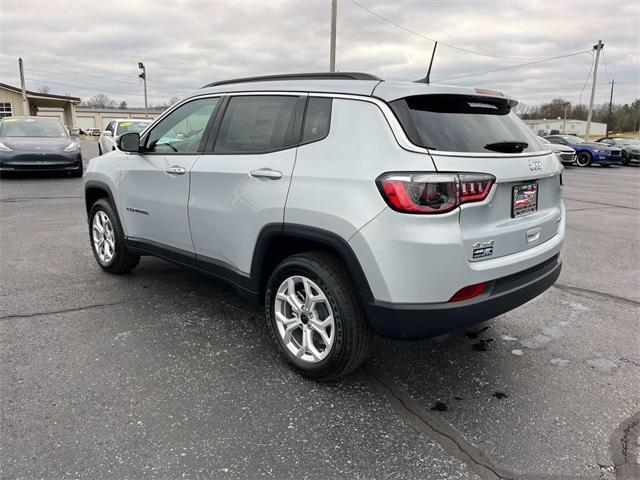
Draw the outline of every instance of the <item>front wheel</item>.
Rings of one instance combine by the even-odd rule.
[[[627,153],[626,152],[622,152],[621,163],[624,166],[628,166],[629,164],[629,157]]]
[[[314,379],[326,381],[335,380],[358,368],[367,357],[372,337],[371,329],[362,309],[355,287],[342,262],[336,256],[322,252],[308,252],[289,257],[279,264],[269,279],[265,297],[265,308],[269,329],[276,348],[291,367],[303,375]]]
[[[124,240],[124,235],[116,214],[108,199],[99,199],[93,205],[89,214],[89,231],[91,244],[95,259],[102,269],[110,273],[119,274],[128,272],[134,268],[139,263],[140,257],[129,252],[126,247]]]
[[[576,160],[576,164],[580,167],[588,167],[590,166],[592,162],[592,158],[590,153],[585,151],[584,152],[580,152],[577,156]]]

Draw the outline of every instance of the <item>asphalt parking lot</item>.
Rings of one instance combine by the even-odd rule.
[[[596,168],[567,170],[564,176],[568,223],[563,272],[556,286],[537,299],[474,330],[414,343],[378,340],[365,367],[338,383],[322,384],[303,379],[284,366],[272,348],[260,309],[243,301],[223,284],[160,260],[146,257],[131,275],[113,276],[103,273],[91,256],[80,179],[46,176],[0,179],[0,478],[346,478],[355,479],[640,478],[640,332],[640,167]],[[95,142],[81,142],[86,157],[95,156]]]

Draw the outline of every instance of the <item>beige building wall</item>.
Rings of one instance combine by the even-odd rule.
[[[24,110],[23,106],[22,97],[20,93],[16,93],[5,89],[0,87],[0,103],[10,103],[12,107],[12,116],[20,116],[24,115]]]
[[[144,111],[139,110],[119,109],[94,109],[83,107],[74,107],[77,124],[81,129],[96,128],[103,130],[110,121],[117,119],[145,119]],[[44,116],[57,118],[66,123],[65,115],[62,109],[44,108],[38,109],[38,116]],[[148,115],[148,120],[153,120],[162,114],[162,111],[151,111]]]

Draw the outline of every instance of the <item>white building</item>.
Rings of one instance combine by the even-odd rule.
[[[587,122],[583,120],[573,120],[567,119],[565,123],[562,119],[553,120],[551,119],[528,119],[524,121],[535,134],[543,136],[555,133],[559,133],[574,134],[579,136],[586,135],[586,128]],[[607,130],[607,124],[601,123],[591,122],[590,136],[595,136],[602,137],[606,136]]]

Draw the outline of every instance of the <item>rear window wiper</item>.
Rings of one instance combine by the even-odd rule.
[[[503,153],[520,153],[526,149],[529,144],[525,142],[519,141],[503,141],[487,144],[484,147],[485,149]]]

